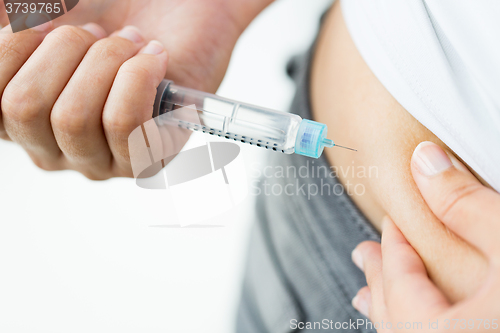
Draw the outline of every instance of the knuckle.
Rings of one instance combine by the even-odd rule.
[[[105,59],[112,62],[123,62],[127,54],[126,53],[126,49],[123,44],[116,40],[111,38],[106,38],[108,39],[103,39],[98,41],[94,43],[89,52],[93,58]]]
[[[55,131],[66,136],[73,137],[81,136],[85,134],[87,130],[88,121],[81,117],[70,114],[61,110],[54,110],[51,115],[51,123],[54,130]]]
[[[387,307],[389,311],[393,311],[406,301],[402,295],[406,295],[405,291],[407,290],[407,286],[408,280],[405,280],[402,284],[401,280],[397,280],[389,278],[384,282],[384,297]]]
[[[127,143],[129,135],[136,128],[141,125],[136,117],[128,116],[121,116],[118,114],[106,114],[103,118],[103,124],[106,130],[116,139],[122,140]]]
[[[103,181],[107,180],[111,178],[108,174],[100,173],[98,174],[94,172],[90,171],[85,171],[81,173],[88,179],[92,181]]]
[[[83,32],[83,30],[75,26],[66,25],[57,28],[50,33],[46,38],[47,41],[64,44],[72,48],[78,47],[87,44],[88,42]]]
[[[438,206],[437,211],[437,216],[444,221],[451,221],[455,219],[455,217],[462,214],[464,209],[462,203],[473,195],[479,191],[483,189],[483,186],[477,183],[467,182],[469,183],[461,184],[454,188],[448,193],[442,196],[441,202]]]
[[[143,64],[139,64],[131,59],[131,60],[125,62],[120,68],[118,74],[121,79],[130,80],[135,80],[131,81],[138,85],[144,86],[148,86],[153,84],[151,78],[154,75],[149,68],[148,68]]]
[[[58,171],[63,170],[63,169],[58,160],[53,160],[51,161],[35,157],[31,157],[31,159],[36,166],[41,169],[48,172],[53,171]]]
[[[32,123],[40,119],[44,107],[42,103],[41,104],[42,99],[35,97],[38,95],[27,85],[19,85],[11,81],[5,89],[1,101],[1,108],[4,118],[15,123],[24,124]]]
[[[114,158],[119,161],[123,163],[130,164],[130,155],[128,143],[128,136],[133,131],[133,127],[126,124],[122,125],[116,124],[108,128],[107,132],[112,139],[113,143],[113,150]]]

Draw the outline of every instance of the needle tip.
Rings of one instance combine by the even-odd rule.
[[[338,145],[334,145],[337,147],[347,149],[352,151],[356,151],[357,153],[357,150],[352,148],[347,147]]]

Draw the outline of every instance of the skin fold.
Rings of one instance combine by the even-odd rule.
[[[340,5],[337,1],[332,8],[323,26],[316,50],[311,77],[312,106],[315,120],[327,124],[332,137],[340,144],[358,149],[358,153],[335,148],[324,150],[330,164],[344,171],[349,167],[364,168],[376,167],[378,172],[359,177],[351,172],[339,172],[339,177],[344,184],[364,186],[365,192],[351,195],[352,199],[377,229],[381,230],[381,222],[384,215],[389,215],[422,259],[431,278],[451,301],[458,301],[473,293],[483,281],[487,270],[487,263],[483,255],[449,231],[434,215],[423,199],[411,175],[410,160],[415,147],[422,141],[431,141],[441,146],[449,154],[454,154],[438,138],[415,119],[390,95],[370,70],[355,47],[343,19]]]

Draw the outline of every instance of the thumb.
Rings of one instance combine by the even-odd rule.
[[[468,171],[466,167],[453,156],[449,157],[438,145],[430,142],[423,142],[417,146],[413,154],[411,166],[415,181],[423,197],[435,215],[450,229],[465,240],[478,248],[488,256],[499,250],[500,246],[498,239],[500,232],[500,195],[492,190],[484,186]]]

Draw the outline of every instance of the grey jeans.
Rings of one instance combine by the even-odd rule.
[[[364,274],[351,262],[351,251],[361,242],[367,240],[380,241],[379,234],[351,200],[324,157],[316,160],[301,156],[271,153],[267,173],[272,176],[262,178],[259,183],[260,193],[257,198],[257,208],[258,220],[253,230],[237,323],[237,332],[244,333],[324,332],[329,331],[356,332],[376,332],[368,326],[363,325],[360,320],[367,320],[351,306],[351,300],[360,288],[366,285]],[[288,67],[288,73],[294,78],[297,88],[291,112],[310,119],[309,73],[313,47],[306,55],[292,59]]]

